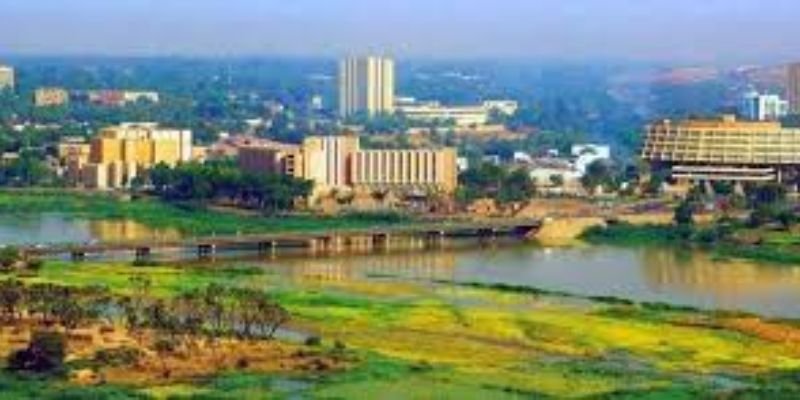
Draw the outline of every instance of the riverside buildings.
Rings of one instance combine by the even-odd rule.
[[[76,185],[96,189],[110,189],[127,187],[141,172],[151,168],[157,164],[162,163],[173,166],[180,162],[190,161],[193,157],[192,136],[191,131],[159,128],[157,124],[145,123],[132,123],[106,128],[90,141],[88,156],[74,157],[67,160],[67,175]]]
[[[647,126],[642,158],[652,164],[655,169],[667,169],[671,171],[671,177],[680,183],[718,181],[739,182],[785,182],[789,176],[796,176],[800,166],[800,129],[783,128],[779,122],[767,121],[738,121],[735,116],[726,115],[718,119],[710,120],[660,121]]]
[[[391,58],[375,57],[351,57],[341,61],[339,68],[339,111],[340,117],[345,118],[360,114],[364,114],[371,117],[376,115],[394,112],[395,81],[394,62]]]
[[[339,136],[313,136],[306,138],[301,145],[280,147],[270,146],[256,146],[240,149],[239,165],[245,170],[256,173],[263,172],[279,173],[314,181],[313,199],[340,192],[372,193],[376,192],[413,193],[431,193],[453,194],[457,184],[456,150],[451,148],[429,149],[377,150],[361,149],[358,136],[343,135]]]

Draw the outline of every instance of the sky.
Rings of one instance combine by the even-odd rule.
[[[796,0],[0,0],[0,54],[178,55],[229,56],[246,55],[337,56],[348,54],[380,53],[403,57],[447,58],[508,58],[588,61],[594,59],[688,63],[769,63],[800,59],[800,1]]]

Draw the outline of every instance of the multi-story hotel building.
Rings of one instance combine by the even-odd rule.
[[[306,138],[300,147],[273,148],[254,147],[240,150],[239,157],[240,166],[244,169],[255,173],[264,172],[282,173],[315,182],[312,197],[317,198],[338,191],[400,191],[404,192],[419,191],[438,191],[449,195],[455,190],[457,183],[456,150],[451,148],[406,150],[362,150],[357,136],[342,135],[344,136],[314,136]]]
[[[0,90],[7,89],[14,89],[16,84],[15,79],[15,71],[13,67],[5,65],[0,65]]]
[[[192,160],[193,155],[191,131],[185,130],[162,129],[155,124],[124,124],[114,127],[106,128],[91,140],[88,161],[84,164],[72,162],[68,164],[80,169],[80,184],[86,187],[100,189],[125,187],[143,171],[161,163],[173,166],[180,162]]]
[[[69,92],[62,88],[51,87],[53,88],[37,88],[34,93],[34,103],[36,107],[44,107],[61,106],[67,104],[69,101]]]
[[[388,58],[376,57],[353,57],[340,61],[339,70],[339,112],[341,117],[345,118],[360,113],[370,116],[383,113],[390,113],[394,111],[395,84],[394,61]]]
[[[667,120],[654,123],[646,127],[646,134],[641,158],[652,163],[655,168],[666,168],[670,170],[674,180],[685,182],[721,181],[740,182],[783,182],[789,174],[795,175],[800,165],[800,129],[783,128],[779,122],[747,121],[737,121],[735,116],[727,115],[715,120],[689,120],[674,122]]]

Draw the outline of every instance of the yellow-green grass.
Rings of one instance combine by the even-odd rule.
[[[647,309],[637,305],[608,303],[536,293],[514,293],[487,288],[389,281],[306,281],[252,268],[133,267],[120,263],[91,263],[79,264],[49,262],[36,276],[23,279],[75,285],[104,285],[121,294],[130,293],[129,279],[137,274],[151,277],[154,296],[169,296],[214,282],[226,285],[258,287],[273,294],[293,315],[292,326],[320,335],[326,347],[338,341],[357,358],[352,370],[326,375],[309,374],[290,377],[290,390],[306,397],[347,398],[511,398],[542,396],[581,398],[611,395],[659,395],[690,398],[729,390],[716,382],[723,377],[758,389],[772,385],[766,377],[800,371],[800,347],[795,343],[769,341],[722,328],[722,324],[688,324],[691,320],[713,321],[727,317],[699,311]],[[157,397],[190,397],[194,395],[222,398],[285,397],[283,378],[232,374],[209,380],[138,390]],[[796,385],[788,382],[789,390],[800,390]]]

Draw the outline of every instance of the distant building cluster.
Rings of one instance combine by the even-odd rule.
[[[142,101],[153,103],[157,103],[161,100],[158,92],[146,91],[133,91],[111,90],[90,90],[85,92],[79,92],[75,94],[76,99],[92,104],[109,107],[121,107],[129,104],[133,104]]]
[[[67,161],[66,177],[73,183],[83,187],[95,189],[113,189],[127,187],[142,172],[160,163],[173,166],[180,162],[190,161],[194,156],[191,131],[161,128],[154,124],[144,124],[132,123],[106,128],[94,137],[88,146],[82,145],[65,149]]]
[[[9,89],[13,90],[16,84],[15,75],[15,71],[13,67],[6,65],[0,65],[0,90]]]
[[[50,87],[37,88],[34,93],[34,105],[37,107],[53,107],[62,106],[68,104],[70,96],[69,92],[62,88]]]
[[[264,172],[279,173],[314,181],[313,197],[317,198],[336,192],[397,192],[425,194],[432,191],[451,195],[457,186],[456,150],[451,148],[404,150],[377,150],[361,149],[358,136],[343,135],[339,136],[313,136],[306,138],[301,145],[256,145],[239,149],[239,163],[242,168],[255,173]]]
[[[493,112],[509,116],[514,114],[518,107],[517,102],[509,100],[490,100],[477,105],[457,106],[447,106],[435,101],[419,101],[410,97],[395,97],[395,68],[393,59],[382,57],[352,57],[340,61],[339,72],[339,115],[343,118],[359,115],[371,117],[378,115],[399,113],[410,120],[420,122],[452,122],[458,127],[475,127],[489,124]]]
[[[740,106],[740,115],[746,119],[754,121],[776,121],[788,115],[790,107],[788,101],[782,99],[779,95],[773,94],[762,94],[756,91],[750,91],[743,96]]]

